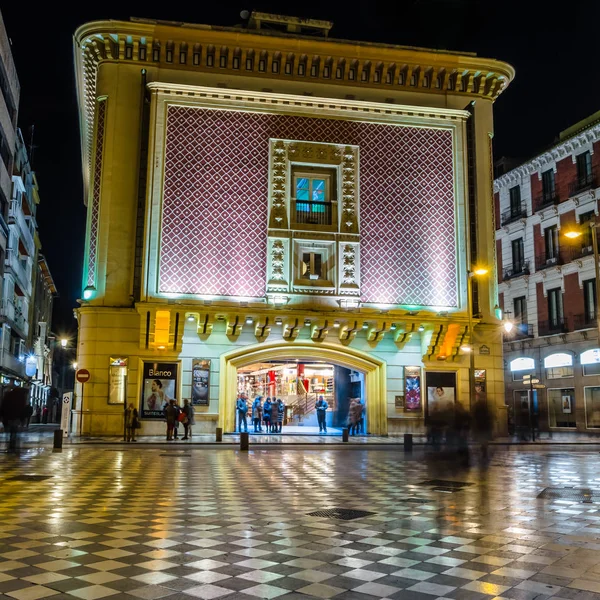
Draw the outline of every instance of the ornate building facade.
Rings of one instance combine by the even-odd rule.
[[[500,175],[495,182],[495,194],[497,231],[498,277],[501,304],[516,326],[505,338],[506,400],[514,427],[530,428],[531,415],[535,416],[541,430],[574,431],[597,430],[600,426],[600,345],[598,335],[596,279],[594,263],[594,241],[600,191],[600,112],[560,133],[556,144],[539,155]],[[538,380],[540,388],[534,391],[524,380],[524,374]]]
[[[492,104],[514,76],[511,66],[477,56],[329,39],[330,23],[254,13],[244,29],[148,21],[89,23],[75,33],[75,50],[88,224],[82,298],[79,310],[78,366],[89,370],[92,378],[78,394],[77,414],[82,433],[113,434],[123,430],[123,402],[133,402],[142,412],[143,433],[162,432],[161,405],[168,396],[196,403],[196,431],[234,430],[235,398],[240,391],[280,394],[285,382],[290,403],[319,392],[317,365],[330,365],[335,384],[333,424],[343,424],[347,396],[360,397],[366,406],[367,431],[379,434],[419,431],[437,392],[448,401],[470,405],[470,372],[477,378],[496,419],[498,434],[506,430],[501,343],[495,278],[471,279],[475,264],[495,270],[494,225],[491,142],[493,133]],[[471,285],[474,331],[468,326]],[[304,367],[313,369],[316,377],[303,379]],[[469,372],[472,349],[475,371]]]

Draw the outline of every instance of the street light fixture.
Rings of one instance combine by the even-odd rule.
[[[68,343],[68,339],[66,338],[61,338],[60,342],[61,346],[63,349],[67,347]]]
[[[594,306],[596,322],[598,334],[598,341],[600,345],[600,320],[598,317],[598,302],[600,298],[600,278],[599,257],[599,253],[597,235],[594,229],[598,227],[599,223],[595,220],[591,220],[587,222],[588,227],[589,225],[592,241],[593,255],[594,259],[595,279],[595,306]],[[582,236],[583,232],[581,228],[566,231],[564,234],[566,238],[573,240]]]

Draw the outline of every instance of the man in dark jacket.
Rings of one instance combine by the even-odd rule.
[[[26,387],[16,386],[10,388],[4,395],[0,409],[0,418],[4,425],[5,430],[9,433],[9,444],[8,448],[9,452],[15,452],[17,449],[17,438],[20,424],[26,417],[26,409],[29,395],[29,391]]]
[[[178,411],[175,405],[175,401],[171,399],[164,409],[164,413],[167,425],[167,441],[171,441],[173,438],[173,434],[176,420],[178,415]]]

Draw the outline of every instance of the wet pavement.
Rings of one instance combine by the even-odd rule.
[[[333,598],[349,600],[395,599],[432,600],[436,598],[542,600],[547,597],[586,600],[600,597],[600,477],[597,451],[587,447],[553,447],[549,449],[494,448],[488,469],[474,457],[470,467],[458,467],[454,457],[417,450],[409,455],[397,449],[273,447],[242,453],[229,447],[121,448],[80,445],[66,447],[61,454],[33,446],[16,455],[0,454],[0,600],[133,598],[182,600],[225,598],[231,600]]]

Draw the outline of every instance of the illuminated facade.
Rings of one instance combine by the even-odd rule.
[[[515,428],[529,428],[531,412],[537,412],[540,430],[597,431],[600,427],[600,366],[593,236],[597,232],[588,225],[597,221],[600,192],[600,112],[560,133],[558,142],[541,154],[499,176],[495,183],[499,296],[506,314],[515,324],[513,331],[505,336],[506,402]],[[534,391],[523,380],[523,375],[532,375],[543,387]]]
[[[169,395],[196,400],[196,432],[232,431],[239,369],[278,361],[325,362],[348,373],[348,381],[362,378],[368,432],[382,434],[422,430],[430,393],[444,387],[447,398],[469,405],[469,357],[465,349],[474,348],[476,372],[502,434],[506,426],[496,280],[490,276],[473,283],[474,340],[468,328],[468,270],[476,263],[494,269],[492,178],[491,160],[492,104],[514,76],[510,65],[474,56],[328,39],[331,23],[253,13],[246,29],[172,24],[145,20],[89,23],[76,31],[75,48],[88,222],[77,363],[91,372],[91,380],[78,393],[84,433],[107,434],[122,432],[122,401],[132,402],[142,410],[143,433],[162,433],[159,404]],[[266,22],[285,31],[261,28]]]

